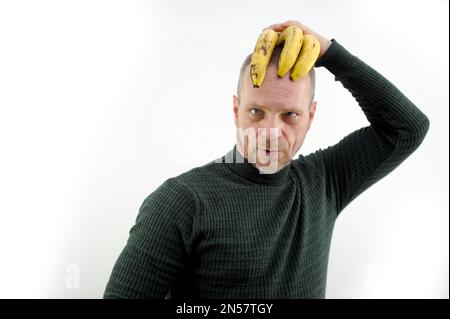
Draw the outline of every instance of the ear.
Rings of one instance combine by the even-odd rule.
[[[234,119],[235,125],[237,128],[238,124],[238,113],[239,105],[237,97],[234,94],[233,96],[233,107]]]
[[[316,109],[317,103],[317,101],[314,101],[310,107],[308,112],[309,116],[307,128],[307,130],[308,132],[310,128],[313,121]]]

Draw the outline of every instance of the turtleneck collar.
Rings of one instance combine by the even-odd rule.
[[[253,163],[249,163],[247,159],[237,150],[237,146],[235,145],[232,150],[222,157],[222,162],[230,168],[233,172],[250,181],[256,183],[275,185],[280,185],[285,184],[288,180],[291,162],[284,167],[279,171],[273,174],[265,174],[260,172],[257,167],[255,167]]]

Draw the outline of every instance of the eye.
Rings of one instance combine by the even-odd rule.
[[[262,111],[260,109],[256,108],[251,108],[250,111],[250,113],[257,116],[257,115],[261,115],[262,113]]]
[[[287,112],[286,114],[288,118],[295,118],[299,115],[297,113],[293,112]]]

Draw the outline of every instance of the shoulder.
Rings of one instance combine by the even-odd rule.
[[[139,209],[139,213],[137,218],[137,222],[146,220],[154,223],[161,222],[172,223],[178,220],[191,219],[195,214],[198,208],[197,200],[194,194],[175,178],[169,178],[148,195],[143,201]]]
[[[173,207],[182,204],[187,207],[191,207],[195,201],[195,195],[192,191],[186,184],[180,176],[171,177],[166,180],[146,197],[143,202],[141,206],[147,206],[149,205],[156,206]]]
[[[215,160],[200,166],[196,167],[174,177],[173,178],[177,183],[183,187],[196,195],[201,197],[206,191],[207,193],[209,189],[214,188],[218,185],[223,185],[229,179],[230,171],[226,167],[226,165],[216,160]]]
[[[141,210],[149,209],[163,211],[171,211],[172,214],[179,211],[197,211],[201,209],[200,197],[202,187],[208,187],[209,184],[216,183],[220,180],[220,170],[223,170],[223,165],[211,162],[202,166],[196,167],[173,177],[170,177],[145,198],[141,206]]]

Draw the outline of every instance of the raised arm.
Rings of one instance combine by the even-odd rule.
[[[323,150],[321,149],[305,157],[306,160],[312,160],[323,169],[331,198],[335,204],[337,214],[357,196],[369,187],[393,170],[418,148],[423,140],[429,128],[429,120],[404,94],[378,72],[350,53],[333,38],[331,45],[326,52],[316,63],[316,67],[326,67],[335,77],[335,81],[339,81],[353,96],[371,124],[358,130],[345,137],[338,143]]]

